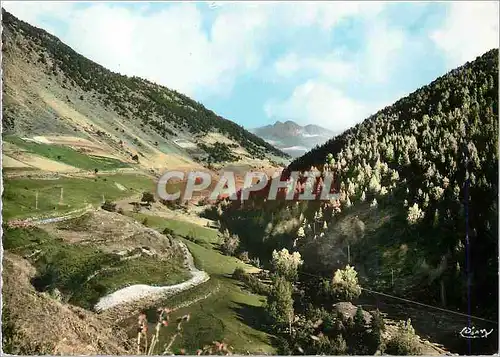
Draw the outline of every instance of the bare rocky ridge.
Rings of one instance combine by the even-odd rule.
[[[100,150],[126,161],[130,161],[132,156],[139,155],[139,165],[149,169],[156,169],[171,166],[170,159],[172,155],[185,158],[190,163],[211,157],[210,161],[216,161],[211,138],[214,134],[222,137],[228,150],[237,152],[243,161],[257,158],[264,162],[287,157],[283,153],[253,134],[234,123],[217,115],[192,99],[167,88],[136,77],[126,77],[112,72],[78,54],[55,37],[16,18],[2,9],[3,18],[4,114],[3,126],[4,133],[22,136],[59,136],[85,139],[99,146]],[[208,147],[206,153],[201,147]]]

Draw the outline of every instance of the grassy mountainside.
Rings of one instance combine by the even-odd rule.
[[[271,249],[283,247],[300,251],[304,259],[304,270],[330,277],[332,270],[344,266],[350,260],[361,274],[364,286],[428,303],[467,312],[468,300],[473,314],[496,320],[498,298],[498,50],[491,50],[474,61],[454,70],[370,117],[363,122],[292,162],[288,170],[309,170],[312,165],[322,170],[328,165],[340,186],[341,206],[337,211],[330,203],[250,200],[242,207],[237,202],[224,207],[221,220],[232,232],[239,234],[243,245],[255,255],[268,259]],[[467,286],[467,270],[470,278],[470,295]]]
[[[217,115],[199,103],[178,92],[137,77],[129,77],[114,73],[77,53],[58,39],[45,31],[29,25],[2,9],[3,20],[4,96],[3,128],[6,133],[25,135],[69,134],[86,137],[91,136],[118,151],[125,143],[142,153],[159,151],[167,154],[175,153],[196,158],[204,162],[216,162],[226,159],[217,157],[217,151],[204,148],[206,134],[213,133],[221,135],[234,147],[240,148],[244,156],[251,158],[287,158],[285,154],[233,122]],[[176,144],[187,141],[189,145]]]

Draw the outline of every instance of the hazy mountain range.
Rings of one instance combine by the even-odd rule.
[[[297,158],[316,146],[322,144],[336,135],[336,133],[332,131],[319,126],[310,124],[305,126],[301,126],[294,122],[289,120],[284,122],[278,121],[274,124],[252,129],[249,130],[269,143],[290,155]]]

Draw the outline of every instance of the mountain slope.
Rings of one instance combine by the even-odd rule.
[[[439,78],[292,162],[286,171],[309,170],[313,166],[321,170],[328,166],[340,187],[341,205],[339,210],[329,203],[314,201],[306,202],[268,201],[264,203],[257,198],[241,207],[236,202],[226,208],[221,220],[232,232],[240,235],[240,239],[252,253],[270,259],[267,252],[284,247],[300,251],[304,260],[304,270],[331,278],[331,272],[349,262],[359,271],[362,285],[375,290],[434,305],[462,311],[474,315],[497,320],[498,292],[498,49],[494,49]],[[463,340],[447,327],[442,327],[443,338],[455,349],[465,348]],[[484,349],[493,348],[499,342],[493,339],[484,344]],[[260,241],[255,239],[260,233],[264,238]]]
[[[2,9],[3,21],[4,97],[3,128],[5,133],[23,136],[44,135],[56,135],[75,136],[88,139],[101,145],[108,151],[122,157],[140,153],[144,157],[152,158],[151,167],[157,161],[166,161],[164,155],[172,154],[206,163],[224,160],[286,158],[285,154],[238,125],[217,115],[199,103],[177,92],[140,78],[123,76],[112,72],[80,55],[55,37],[18,19]],[[214,136],[216,141],[221,141],[222,148],[213,146]]]
[[[498,50],[491,50],[476,60],[454,70],[370,117],[362,123],[297,159],[289,166],[289,170],[303,169],[324,164],[326,155],[333,154],[332,165],[337,178],[342,184],[342,194],[356,206],[362,195],[369,202],[374,199],[395,210],[402,223],[392,225],[403,230],[393,238],[399,243],[415,247],[424,257],[421,263],[434,265],[438,269],[431,274],[422,269],[419,273],[409,271],[404,273],[412,276],[407,287],[420,297],[463,307],[467,300],[465,270],[471,270],[471,303],[479,310],[496,309],[498,297],[498,212]],[[361,257],[373,262],[373,248],[362,244]],[[417,292],[425,283],[426,274],[433,289]],[[466,235],[470,236],[470,243],[466,250]]]
[[[293,157],[298,157],[314,147],[323,143],[327,140],[333,137],[335,133],[329,130],[316,125],[311,125],[301,126],[292,121],[280,122],[282,121],[278,121],[274,124],[261,127],[250,130],[255,134]]]

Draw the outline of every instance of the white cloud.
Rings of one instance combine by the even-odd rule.
[[[364,79],[373,83],[381,83],[386,82],[395,66],[400,59],[402,54],[404,54],[403,47],[405,44],[405,34],[403,30],[399,28],[391,28],[381,19],[369,24],[366,30],[366,50],[359,58],[359,62],[358,67],[364,71],[363,76]]]
[[[231,90],[237,76],[250,70],[254,70],[260,66],[261,53],[265,47],[266,35],[271,14],[271,7],[246,4],[219,7],[209,32],[202,28],[204,18],[199,8],[193,3],[173,3],[158,12],[147,12],[141,7],[121,7],[111,3],[91,3],[87,7],[75,9],[75,3],[13,2],[7,4],[6,9],[23,20],[44,28],[48,25],[44,18],[49,17],[66,23],[67,32],[57,34],[63,41],[85,56],[116,72],[143,77],[190,95],[201,92],[207,93],[228,94]]]
[[[472,1],[468,2],[458,2],[450,3],[448,8],[447,15],[442,27],[431,33],[430,37],[434,42],[436,46],[445,52],[448,62],[449,68],[453,68],[473,60],[478,56],[491,49],[499,47],[499,4],[497,1],[489,2]]]
[[[124,7],[113,3],[89,3],[84,6],[71,2],[5,2],[3,6],[21,19],[55,33],[52,18],[66,25],[56,35],[79,52],[110,69],[124,74],[140,76],[196,97],[196,93],[228,95],[239,77],[244,74],[264,75],[268,80],[301,78],[299,84],[285,100],[271,100],[265,105],[268,116],[280,119],[292,119],[305,123],[313,122],[337,130],[344,129],[363,119],[380,106],[347,95],[344,86],[370,83],[381,88],[383,84],[390,90],[394,77],[411,56],[422,53],[427,45],[421,38],[414,38],[400,28],[394,26],[381,12],[388,4],[380,2],[298,2],[286,3],[270,2],[226,3],[212,2],[200,7],[193,3],[171,3],[155,12],[143,6]],[[429,36],[446,54],[453,67],[474,58],[492,47],[498,47],[498,3],[457,2],[450,5],[450,10],[441,27]],[[335,26],[353,19],[364,32],[356,51],[340,52],[335,48],[328,47],[324,53],[302,52],[301,46],[290,48],[290,52],[269,66],[263,65],[274,44],[281,39],[293,40],[296,32],[309,27],[329,41],[340,43]],[[202,9],[216,8],[206,19]],[[388,96],[377,93],[377,98]]]
[[[265,107],[266,114],[270,117],[286,118],[302,124],[314,123],[333,130],[344,130],[350,127],[366,117],[370,112],[370,107],[364,104],[346,96],[338,89],[324,82],[319,81],[310,80],[298,86],[297,86],[289,98],[283,101],[269,101]]]
[[[298,72],[305,72],[320,76],[325,79],[336,82],[342,82],[348,80],[353,80],[357,73],[355,64],[342,60],[337,53],[333,53],[320,57],[302,57],[294,53],[289,53],[275,62],[274,67],[275,73],[279,76],[287,78],[293,77]]]
[[[197,92],[208,91],[220,94],[229,93],[238,74],[259,67],[259,41],[263,35],[262,26],[265,14],[255,9],[249,9],[245,17],[241,18],[240,14],[229,7],[221,9],[210,30],[210,35],[202,28],[203,18],[198,6],[189,4],[174,4],[159,12],[151,14],[138,13],[126,8],[112,8],[108,5],[96,4],[85,10],[79,11],[70,24],[67,40],[88,57],[94,59],[106,67],[126,74],[144,77],[172,88],[189,95],[193,95]]]
[[[271,3],[255,2],[234,4],[229,2],[220,8],[219,2],[208,3],[209,8],[218,8],[208,33],[204,27],[204,16],[199,7],[192,3],[173,3],[158,12],[146,11],[147,7],[121,7],[113,3],[92,3],[77,7],[75,2],[18,2],[5,3],[6,9],[26,21],[49,30],[83,55],[116,72],[143,77],[192,96],[197,93],[225,95],[229,94],[238,76],[259,69],[270,42],[275,41],[281,34],[271,32],[271,27],[287,30],[312,26],[328,30],[347,18],[357,16],[374,19],[384,6],[382,2],[365,3],[361,2],[330,2]],[[304,68],[336,81],[342,81],[355,73],[353,65],[332,54],[322,58],[309,58],[299,61],[296,68],[286,69],[294,63],[283,63],[282,71],[296,71]],[[65,23],[67,30],[56,34],[48,17]]]
[[[286,6],[284,15],[284,20],[289,24],[302,26],[307,25],[318,25],[322,28],[328,30],[332,28],[347,18],[355,16],[365,17],[376,17],[387,3],[376,1],[371,2],[355,1],[335,1],[331,2],[319,1],[306,1],[308,2],[288,3],[281,3]]]
[[[366,20],[364,24],[364,47],[356,53],[339,52],[320,54],[313,56],[301,56],[296,53],[290,53],[276,61],[274,65],[275,74],[279,77],[292,78],[298,73],[309,75],[309,80],[297,86],[289,98],[282,101],[272,100],[268,101],[265,106],[265,111],[268,117],[279,119],[291,119],[304,123],[314,123],[336,131],[342,131],[361,121],[371,114],[385,106],[380,102],[361,100],[346,95],[343,87],[357,83],[356,85],[389,85],[389,81],[401,61],[407,60],[405,48],[409,41],[403,30],[396,27],[390,27],[385,20],[379,17]],[[381,97],[379,92],[375,97]]]
[[[229,94],[238,76],[258,69],[267,50],[266,45],[270,39],[270,26],[319,26],[327,30],[350,15],[373,16],[382,7],[381,3],[367,4],[347,2],[341,3],[252,3],[228,4],[220,7],[218,1],[207,5],[218,8],[208,33],[202,26],[204,21],[200,8],[193,3],[173,3],[159,12],[147,12],[141,7],[121,7],[111,3],[91,3],[77,9],[75,3],[63,2],[7,2],[5,8],[24,20],[46,29],[52,25],[44,20],[48,17],[65,22],[68,32],[56,34],[78,52],[112,70],[124,74],[141,76],[190,95],[197,93]],[[332,77],[342,75],[347,66],[340,62],[315,62],[311,59],[306,65]]]
[[[357,54],[346,57],[344,52],[337,51],[329,53],[324,53],[313,56],[309,55],[303,56],[293,52],[287,54],[276,61],[274,65],[275,74],[280,77],[289,78],[294,76],[298,73],[306,73],[317,77],[324,81],[339,82],[364,80],[373,83],[382,83],[387,81],[390,77],[391,72],[404,53],[404,47],[407,40],[405,33],[402,29],[388,26],[384,20],[374,19],[366,23],[364,43],[364,48]]]
[[[17,17],[26,22],[32,25],[43,29],[52,34],[56,35],[54,28],[46,21],[48,17],[54,19],[61,18],[70,18],[74,4],[67,2],[39,2],[35,1],[31,2],[19,1],[3,1],[2,6],[8,11],[12,13]]]

